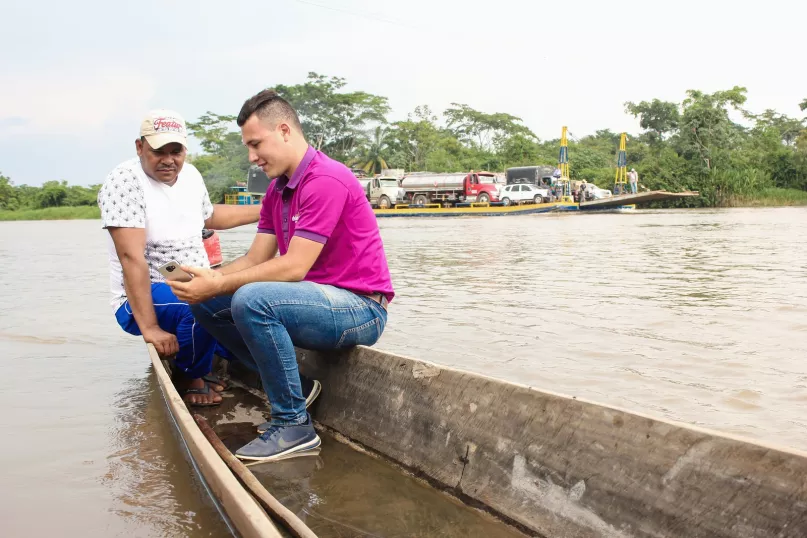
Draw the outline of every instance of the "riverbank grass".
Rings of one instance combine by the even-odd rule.
[[[807,205],[807,191],[795,189],[769,188],[754,194],[754,196],[742,196],[734,197],[730,202],[729,207],[769,207],[792,206],[803,206]]]
[[[0,221],[48,220],[63,220],[86,219],[100,219],[100,209],[96,206],[79,206],[75,207],[54,207],[42,209],[29,209],[9,211],[10,210],[0,210]]]

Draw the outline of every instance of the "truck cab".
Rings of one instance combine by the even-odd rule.
[[[555,167],[550,165],[539,165],[535,166],[529,166],[513,167],[509,168],[505,171],[506,181],[507,185],[514,184],[528,183],[538,186],[549,186],[552,176]]]
[[[364,184],[368,200],[372,207],[382,209],[391,209],[395,204],[406,203],[406,193],[400,186],[397,178],[388,176],[382,176],[369,179],[364,179],[360,181]]]
[[[472,172],[465,178],[465,192],[466,200],[472,202],[498,202],[500,198],[500,191],[503,185],[498,175],[488,172]]]

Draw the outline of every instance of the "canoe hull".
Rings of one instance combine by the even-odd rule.
[[[324,388],[312,414],[318,422],[423,477],[469,504],[485,509],[527,531],[550,537],[751,537],[807,537],[807,454],[605,406],[359,346],[351,351],[323,354],[300,350],[298,359],[302,373],[321,380]]]
[[[189,454],[193,465],[222,515],[234,534],[247,538],[278,538],[282,536],[264,511],[244,488],[211,446],[200,430],[175,388],[163,363],[153,346],[148,343],[148,352],[170,415]]]

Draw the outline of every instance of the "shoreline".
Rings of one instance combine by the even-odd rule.
[[[0,222],[19,221],[66,220],[100,220],[100,210],[94,206],[80,206],[78,207],[56,207],[41,209],[9,210],[0,210]],[[669,209],[712,209],[753,208],[807,207],[807,191],[795,191],[795,195],[787,190],[778,190],[767,195],[757,198],[736,198],[725,205],[710,207],[668,208]]]

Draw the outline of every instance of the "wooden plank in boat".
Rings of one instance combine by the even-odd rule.
[[[210,490],[239,534],[245,538],[278,538],[282,536],[266,513],[245,489],[218,455],[199,429],[183,401],[176,390],[154,346],[148,343],[148,352],[169,411],[173,417],[197,467]]]

